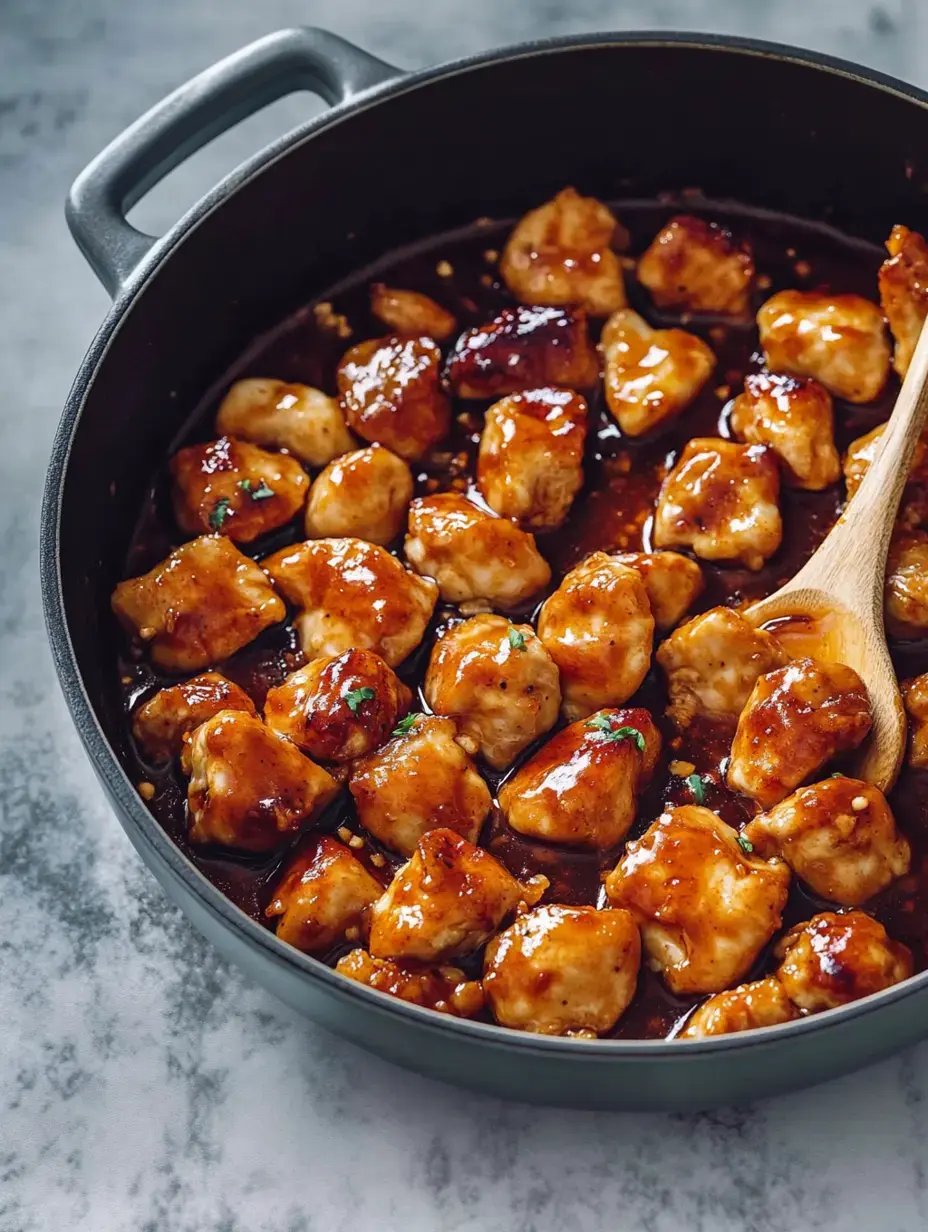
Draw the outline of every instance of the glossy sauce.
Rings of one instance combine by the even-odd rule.
[[[591,400],[584,485],[563,528],[536,538],[553,571],[552,590],[566,571],[592,551],[648,549],[652,511],[662,477],[683,445],[693,436],[729,436],[728,412],[746,374],[762,367],[755,328],[657,311],[628,272],[629,303],[655,325],[681,325],[708,341],[718,357],[717,371],[697,400],[680,417],[642,440],[625,439],[604,406],[601,386]],[[261,375],[311,385],[334,395],[336,362],[350,345],[389,332],[369,311],[369,286],[374,281],[427,293],[456,316],[460,330],[479,324],[512,302],[497,276],[493,254],[504,242],[509,225],[480,225],[393,255],[320,298],[347,319],[353,333],[347,339],[331,328],[331,313],[306,307],[256,343],[191,415],[191,427],[177,444],[210,439],[218,398],[234,379]],[[631,235],[630,252],[638,255],[673,213],[697,211],[726,224],[752,245],[762,285],[754,290],[754,308],[779,289],[824,287],[877,299],[876,274],[884,251],[803,221],[728,208],[720,210],[690,200],[617,203],[613,208]],[[646,706],[663,732],[665,748],[630,835],[638,836],[666,805],[694,802],[684,774],[670,775],[669,761],[687,762],[708,779],[705,804],[736,826],[758,811],[751,801],[727,791],[719,767],[729,751],[731,732],[696,723],[682,739],[664,719],[665,694],[660,673],[653,670],[627,706]],[[843,505],[842,483],[819,493],[782,487],[783,546],[759,572],[701,562],[707,588],[692,611],[764,597],[788,580],[821,542]],[[157,769],[138,760],[137,777],[156,788],[149,807],[171,837],[224,893],[266,927],[264,911],[288,851],[267,861],[193,848],[186,841],[185,784],[176,767]],[[913,845],[912,871],[870,906],[892,935],[912,947],[917,970],[928,966],[928,773],[905,769],[891,799],[896,818]],[[551,883],[546,902],[602,903],[602,875],[614,866],[620,852],[589,853],[527,840],[508,829],[495,806],[480,840],[517,875],[546,874]],[[452,488],[479,497],[472,479],[485,402],[456,401],[452,431],[418,471],[416,495]],[[218,669],[246,689],[260,708],[267,691],[303,662],[296,635],[289,621],[269,630]],[[166,458],[144,503],[126,564],[126,577],[148,570],[182,540],[171,515]],[[661,1037],[670,1033],[698,1000],[673,998],[653,974],[643,969],[637,998],[613,1031],[617,1038]],[[898,388],[894,375],[878,401],[862,407],[835,400],[836,442],[842,454],[849,442],[887,418]],[[126,642],[118,664],[128,716],[139,700],[178,678],[159,674]],[[439,606],[425,640],[397,672],[415,691],[424,710],[420,689],[433,635],[441,625],[461,619],[453,608]],[[928,671],[927,641],[893,647],[900,678]],[[257,558],[303,538],[301,518],[243,549]],[[814,898],[794,879],[784,927],[831,905]],[[382,881],[402,860],[369,838],[359,856]],[[319,828],[360,830],[349,794],[344,791]],[[769,953],[761,957],[750,979],[771,968]],[[503,777],[483,767],[494,795]],[[480,956],[463,965],[479,975]],[[349,947],[343,945],[326,958],[332,963]],[[529,748],[507,775],[533,754]]]

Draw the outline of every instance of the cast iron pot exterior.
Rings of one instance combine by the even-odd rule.
[[[920,1039],[928,1021],[928,972],[862,1002],[794,1023],[705,1041],[590,1041],[540,1037],[440,1016],[353,983],[282,943],[231,904],[174,846],[141,802],[127,773],[124,721],[113,661],[115,629],[109,606],[141,500],[156,466],[195,405],[251,341],[293,309],[395,246],[471,222],[477,216],[507,217],[542,201],[566,183],[613,200],[696,186],[707,195],[824,220],[879,243],[896,220],[926,230],[928,96],[907,85],[842,62],[764,43],[697,35],[611,34],[526,45],[407,76],[324,31],[301,29],[270,35],[182,87],[118,138],[78,179],[68,201],[68,219],[79,244],[115,301],[77,376],[59,427],[47,478],[41,537],[42,585],[50,641],[64,693],[82,740],[128,836],[165,891],[223,955],[296,1010],[361,1046],[424,1074],[501,1096],[578,1108],[700,1109],[769,1095],[839,1075]],[[160,240],[142,235],[127,224],[124,213],[151,185],[200,145],[259,107],[294,89],[312,89],[332,109],[274,145],[219,185]]]

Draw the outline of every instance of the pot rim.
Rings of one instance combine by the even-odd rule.
[[[236,906],[182,853],[144,805],[103,732],[85,688],[64,610],[59,553],[61,508],[71,449],[92,384],[126,317],[164,263],[219,206],[269,166],[316,135],[392,98],[436,82],[497,64],[588,48],[673,46],[710,52],[728,52],[794,63],[894,95],[928,111],[928,92],[897,78],[837,57],[766,40],[695,32],[634,31],[561,36],[511,45],[410,72],[403,72],[332,107],[273,142],[230,173],[200,199],[154,245],[129,278],[108,311],[77,372],[56,431],[43,494],[40,537],[40,570],[44,616],[56,670],[69,711],[91,762],[116,805],[120,822],[178,879],[212,917],[276,965],[292,969],[344,999],[391,1018],[518,1053],[528,1051],[560,1057],[601,1061],[675,1059],[773,1045],[787,1038],[814,1033],[877,1013],[928,988],[928,970],[853,1003],[783,1024],[703,1039],[583,1039],[540,1035],[446,1015],[404,1001],[351,980],[282,941]]]

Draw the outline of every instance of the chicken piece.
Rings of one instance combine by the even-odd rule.
[[[343,411],[336,400],[319,390],[304,385],[263,378],[248,378],[233,383],[218,409],[215,426],[217,433],[237,437],[273,449],[284,449],[309,467],[323,467],[340,455],[354,448],[356,444],[346,425]]]
[[[279,686],[268,691],[265,706],[265,720],[268,726],[289,739],[308,755],[320,761],[348,762],[369,753],[384,742],[398,721],[409,709],[413,695],[378,654],[365,650],[349,650],[337,656],[317,658],[294,672]]]
[[[600,1034],[612,1029],[636,993],[642,943],[632,914],[621,910],[598,910],[590,906],[544,905],[524,914],[489,943],[485,952],[483,984],[490,1008],[499,1024],[514,1029],[549,1035]]]
[[[340,398],[349,426],[365,440],[382,444],[405,460],[422,459],[449,431],[451,424],[450,406],[439,385],[440,351],[436,343],[424,335],[414,338],[389,335],[357,344],[344,354],[337,369],[336,380]]]
[[[884,795],[873,784],[841,775],[800,789],[767,812],[759,815],[742,832],[760,856],[780,855],[800,879],[822,898],[846,906],[858,906],[886,888],[893,879],[909,871],[910,847],[899,831]]]
[[[586,717],[601,707],[622,705],[638,688],[649,670],[653,640],[654,622],[641,574],[602,552],[593,553],[566,575],[557,590],[545,601],[538,618],[538,635],[560,671],[565,717],[570,720]]]
[[[756,316],[766,367],[772,371],[814,378],[835,395],[855,403],[868,402],[877,397],[885,385],[890,365],[890,350],[881,313],[876,305],[855,294],[832,295],[816,291],[785,290],[774,295],[763,304]]]
[[[306,659],[337,655],[352,648],[373,650],[393,668],[403,661],[422,640],[439,594],[435,583],[406,569],[383,548],[354,538],[333,538],[305,542],[282,550],[261,562],[271,578],[291,603],[301,609],[294,621]]]
[[[777,943],[774,954],[782,960],[776,973],[791,1001],[802,1010],[812,1013],[830,1009],[854,1001],[907,979],[913,972],[912,954],[906,946],[889,938],[883,925],[861,911],[854,910],[843,913],[821,913],[789,930]]]
[[[692,216],[680,215],[670,220],[661,230],[638,261],[637,280],[650,291],[654,303],[661,308],[678,308],[686,311],[743,318],[749,314],[751,289],[755,271],[752,251],[747,243],[737,243],[728,229],[716,223]]]
[[[651,779],[661,748],[661,737],[647,710],[636,708],[620,710],[602,710],[561,730],[506,782],[499,792],[499,805],[511,829],[532,839],[604,850],[615,846],[625,836],[635,819],[638,794]]]
[[[659,494],[655,516],[653,537],[656,547],[690,546],[696,555],[707,560],[735,561],[756,572],[778,549],[782,539],[782,521],[778,504],[779,472],[773,452],[761,445],[743,445],[713,438],[694,438],[687,443],[674,467],[665,478]]]
[[[195,535],[216,531],[237,542],[248,542],[289,522],[303,508],[309,487],[309,479],[299,462],[283,454],[268,452],[255,445],[229,437],[222,437],[217,440],[187,447],[177,452],[170,461],[174,513],[179,527],[186,533]]]
[[[867,687],[852,667],[806,658],[799,658],[758,678],[738,722],[726,778],[730,788],[748,795],[767,809],[785,799],[796,786],[817,772],[836,754],[855,748],[865,739],[873,722]]]
[[[696,398],[715,368],[716,358],[710,347],[695,335],[681,329],[654,329],[638,314],[630,309],[623,309],[613,314],[602,329],[601,344],[604,360],[605,401],[624,434],[634,437],[641,436],[667,420],[678,415]]]
[[[889,553],[884,596],[884,612],[887,631],[894,637],[900,639],[916,639],[925,637],[928,632],[928,533],[921,531],[897,531],[893,536]]]
[[[908,765],[918,769],[928,769],[928,672],[902,683],[901,688],[906,711],[909,719],[909,727],[910,741],[908,755]]]
[[[505,519],[488,513],[458,493],[446,492],[416,499],[410,506],[408,532],[403,546],[407,560],[419,574],[434,579],[444,602],[466,605],[471,611],[497,607],[511,609],[522,605],[546,586],[551,578],[550,567],[538,551],[534,536]]]
[[[286,606],[273,589],[261,567],[240,552],[226,537],[210,534],[185,543],[146,574],[118,583],[111,598],[112,609],[123,626],[148,646],[153,663],[165,670],[179,672],[199,671],[234,654],[266,628],[286,617]]]
[[[691,805],[671,809],[655,821],[640,839],[629,842],[622,858],[606,880],[606,893],[613,906],[629,910],[638,922],[650,968],[660,973],[671,992],[680,995],[720,992],[744,977],[780,924],[790,882],[789,868],[781,859],[763,860],[745,851],[736,832],[707,808]]]
[[[490,790],[457,740],[457,726],[454,719],[435,716],[415,715],[402,723],[391,741],[356,764],[348,784],[362,825],[380,842],[407,857],[412,855],[422,835],[435,828],[454,831],[475,844],[492,802]]]
[[[458,717],[458,742],[472,757],[480,754],[493,769],[504,770],[525,748],[555,725],[561,700],[558,668],[530,625],[514,625],[501,616],[482,614],[450,627],[435,641],[425,679],[424,696],[434,713]]]
[[[659,551],[652,553],[641,552],[621,553],[612,558],[619,563],[634,569],[642,578],[656,627],[663,631],[673,628],[682,618],[702,592],[705,584],[701,568],[698,563],[683,555],[669,551]]]
[[[508,289],[515,298],[528,305],[579,305],[592,316],[606,316],[626,303],[621,263],[611,245],[619,223],[608,207],[594,198],[580,196],[572,187],[560,191],[553,199],[523,216],[515,226],[503,252],[499,268]]]
[[[905,377],[928,311],[928,244],[922,235],[903,226],[895,225],[885,245],[890,255],[880,268],[879,281],[881,304],[895,342],[893,366],[900,378]]]
[[[450,337],[458,327],[454,315],[428,296],[419,292],[388,287],[381,283],[374,283],[370,290],[371,311],[395,334],[415,337],[425,336],[441,342]]]
[[[588,414],[586,399],[570,390],[547,388],[510,395],[491,406],[486,412],[477,461],[477,482],[485,501],[496,513],[530,529],[551,529],[562,525],[583,482],[583,456]]]
[[[791,1021],[799,1016],[779,981],[772,976],[715,994],[698,1007],[677,1037],[681,1039],[699,1039],[780,1024]]]
[[[586,315],[579,309],[517,305],[513,308],[505,308],[490,322],[464,332],[455,342],[446,365],[446,382],[454,395],[466,399],[498,398],[504,395],[549,386],[558,386],[573,389],[587,389],[595,384],[599,375],[598,357],[589,337]]]
[[[745,706],[758,677],[788,662],[787,654],[772,635],[754,627],[739,613],[726,607],[717,607],[699,615],[672,633],[657,649],[656,659],[666,675],[669,697],[668,716],[679,730],[685,730],[696,718],[734,725]]]
[[[906,487],[901,500],[902,511],[897,522],[899,526],[916,525],[928,518],[928,499],[923,489],[928,483],[928,429],[917,441]],[[854,496],[875,458],[886,424],[880,424],[871,431],[853,441],[848,448],[843,464],[848,500]]]
[[[412,856],[397,872],[390,886],[372,908],[369,949],[372,957],[429,962],[442,961],[474,951],[486,942],[519,902],[531,897],[532,889],[524,886],[490,854],[448,829],[433,829],[421,837]]]
[[[364,949],[356,949],[339,959],[335,969],[341,975],[407,1002],[462,1018],[475,1017],[483,1009],[485,1000],[481,982],[468,980],[464,972],[454,967],[424,968],[418,965],[373,958]]]
[[[781,461],[784,482],[793,487],[816,491],[823,489],[838,481],[841,473],[840,459],[834,443],[834,423],[832,397],[824,387],[812,379],[760,372],[748,375],[744,382],[744,392],[735,399],[731,412],[731,428],[738,439],[752,445],[768,446]]]
[[[256,713],[254,703],[245,691],[218,673],[205,673],[182,683],[161,689],[136,709],[132,724],[133,737],[149,761],[155,764],[167,762],[181,753],[185,736],[221,710],[240,710],[252,715]]]
[[[319,816],[338,791],[338,785],[328,773],[302,754],[293,744],[267,727],[259,718],[241,711],[221,711],[196,729],[183,751],[183,770],[190,775],[187,798],[190,842],[197,844],[217,844],[255,853],[272,852]]]
[[[383,887],[345,845],[328,836],[315,839],[301,849],[288,863],[265,913],[268,919],[277,919],[276,933],[278,938],[307,953],[320,954],[329,949],[353,928],[359,936],[363,930],[369,908],[383,892]]]
[[[305,529],[308,538],[353,537],[384,546],[388,545],[403,531],[414,488],[413,478],[408,464],[383,446],[376,445],[346,454],[330,463],[313,482],[307,506]]]

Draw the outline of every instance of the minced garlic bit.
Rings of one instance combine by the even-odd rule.
[[[150,781],[143,781],[138,784],[138,791],[140,795],[144,800],[149,801],[153,798],[156,792],[155,786]]]
[[[730,396],[731,392],[731,386],[724,384],[715,388],[714,392],[716,397],[720,400],[723,401],[727,400]]]
[[[484,251],[483,256],[484,261],[490,264],[495,263],[499,257],[499,252],[495,249],[488,249]]]
[[[357,850],[364,847],[366,841],[359,835],[353,835],[348,842],[349,847]]]
[[[770,276],[765,274],[762,274],[757,277],[757,285],[760,290],[768,290],[772,285],[772,280]]]
[[[133,681],[133,677],[128,675],[123,675],[121,678],[121,683],[125,686],[131,685]]]
[[[674,775],[682,777],[686,777],[694,773],[696,768],[694,764],[690,762],[681,760],[674,760],[669,763],[669,770]]]
[[[337,831],[338,835],[344,843],[349,844],[354,836],[348,828],[344,826],[340,826]]]
[[[322,329],[336,334],[340,338],[346,339],[352,336],[353,332],[345,315],[334,312],[331,302],[325,301],[315,305],[313,310],[317,325]]]
[[[385,858],[380,852],[372,852],[369,858],[371,863],[376,867],[383,867],[386,862]]]
[[[851,805],[852,809],[856,812],[861,812],[867,809],[868,803],[866,797],[860,795],[852,798]]]
[[[439,276],[445,278],[453,276],[454,272],[453,266],[446,260],[440,260],[436,266],[436,271]]]
[[[346,940],[353,943],[359,941],[361,936],[360,930],[357,926],[351,925],[345,931],[345,936]]]
[[[479,280],[482,286],[486,288],[492,288],[494,284],[494,280],[493,276],[487,273],[481,275]]]
[[[811,273],[811,266],[808,261],[800,260],[795,263],[794,267],[794,271],[797,276],[801,278],[807,278]]]
[[[140,638],[144,641],[152,640],[156,635],[157,631],[154,627],[148,626],[141,626],[138,632]]]

